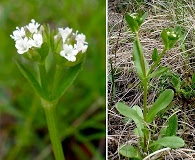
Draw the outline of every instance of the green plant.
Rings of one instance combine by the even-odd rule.
[[[168,118],[166,125],[168,127],[163,127],[159,133],[156,140],[156,132],[159,127],[155,127],[155,118],[157,114],[168,106],[171,102],[174,96],[174,91],[170,89],[164,90],[155,101],[153,104],[148,104],[148,88],[151,78],[158,77],[169,70],[169,68],[160,65],[161,58],[163,57],[167,50],[171,49],[174,45],[181,35],[181,31],[180,27],[171,28],[163,29],[161,35],[164,44],[164,48],[160,54],[155,47],[152,54],[153,65],[149,66],[147,61],[144,55],[138,32],[139,32],[140,27],[147,16],[147,13],[142,14],[144,15],[134,13],[130,15],[128,13],[125,18],[132,32],[134,32],[136,37],[133,43],[133,59],[137,74],[140,80],[143,87],[143,113],[141,108],[136,105],[131,108],[119,101],[116,105],[116,109],[123,115],[131,119],[135,122],[136,126],[135,132],[139,137],[139,144],[137,147],[127,144],[126,144],[119,148],[119,152],[124,156],[131,158],[138,159],[143,159],[147,153],[153,152],[163,147],[178,148],[183,146],[184,142],[182,138],[176,136],[177,124],[177,117],[175,114]],[[148,106],[151,105],[151,107]]]
[[[45,112],[47,123],[51,141],[54,154],[56,160],[65,160],[56,123],[56,105],[61,97],[67,89],[73,82],[82,68],[86,55],[85,53],[87,49],[88,45],[85,41],[86,38],[84,34],[73,33],[71,28],[58,28],[58,32],[55,30],[50,30],[49,26],[39,24],[32,19],[30,24],[20,28],[16,26],[16,29],[11,37],[15,42],[15,47],[17,48],[17,52],[23,56],[25,63],[33,63],[38,69],[34,68],[31,70],[27,69],[22,61],[14,59],[14,61],[21,72],[31,85],[34,89],[40,98],[43,107]],[[8,159],[13,159],[14,155],[10,154]]]

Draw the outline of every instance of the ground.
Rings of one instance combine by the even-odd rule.
[[[119,114],[115,108],[115,104],[120,101],[121,101],[131,107],[134,105],[142,106],[142,91],[139,79],[138,79],[133,65],[132,56],[132,43],[135,37],[128,27],[123,16],[127,13],[131,13],[141,11],[148,12],[148,16],[143,24],[139,33],[145,56],[151,66],[151,53],[155,47],[160,52],[163,46],[160,36],[162,29],[177,26],[181,26],[185,35],[182,42],[178,42],[174,47],[165,54],[161,63],[162,66],[168,66],[173,73],[179,75],[180,79],[185,81],[183,88],[191,87],[190,97],[188,98],[179,93],[175,92],[174,99],[169,107],[169,111],[164,111],[164,115],[158,115],[155,121],[156,125],[160,128],[167,119],[167,117],[176,112],[178,117],[178,128],[177,135],[183,138],[185,142],[185,146],[179,149],[165,150],[160,151],[149,158],[154,159],[195,159],[195,133],[194,129],[195,125],[195,103],[192,85],[190,85],[191,79],[195,69],[194,66],[194,25],[195,25],[193,20],[195,16],[193,12],[195,8],[192,1],[182,1],[178,2],[173,0],[155,1],[149,1],[139,2],[135,0],[129,1],[114,0],[112,1],[108,1],[108,42],[109,46],[108,51],[108,61],[107,65],[108,71],[108,128],[107,132],[108,152],[108,159],[111,160],[126,159],[117,153],[120,145],[128,143],[136,146],[138,138],[133,131],[135,125],[133,122],[126,120],[123,116]],[[166,88],[170,88],[174,89],[170,82],[169,76],[165,74],[159,78],[154,79],[150,83],[150,90],[148,103],[152,103],[160,92]]]

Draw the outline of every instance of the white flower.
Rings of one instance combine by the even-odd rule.
[[[77,43],[85,43],[85,39],[86,39],[85,35],[81,33],[81,34],[76,35],[75,41],[76,39]]]
[[[30,45],[28,42],[28,38],[26,36],[24,39],[20,39],[16,41],[15,47],[17,48],[17,52],[20,54],[22,54],[28,51],[31,46]]]
[[[76,49],[74,49],[72,45],[70,45],[64,44],[63,47],[63,49],[60,53],[61,56],[66,58],[68,61],[72,61],[72,62],[76,61],[76,56],[78,52]]]
[[[37,33],[38,31],[38,27],[41,25],[34,21],[36,20],[32,19],[31,21],[31,23],[30,23],[26,26],[29,31],[33,34],[33,33]]]
[[[23,26],[20,30],[17,26],[15,31],[13,31],[13,35],[10,35],[10,37],[16,41],[23,38],[25,35],[25,31]]]
[[[77,52],[82,51],[82,53],[86,52],[86,51],[88,47],[88,45],[83,43],[76,43],[78,44],[74,44],[74,48],[77,50],[79,51]]]
[[[75,35],[76,36],[75,39],[77,42],[78,43],[74,44],[74,48],[79,51],[82,51],[82,53],[86,52],[86,51],[88,47],[87,43],[88,44],[89,43],[85,42],[86,36],[85,35],[81,33],[82,34],[77,34],[77,31]]]
[[[34,34],[33,37],[33,39],[30,39],[28,42],[31,46],[40,48],[43,42],[43,39],[42,34]]]
[[[62,28],[58,28],[58,30],[63,40],[63,43],[66,41],[67,37],[71,34],[72,30],[71,28],[66,27],[65,29]]]

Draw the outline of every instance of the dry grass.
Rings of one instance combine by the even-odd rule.
[[[172,50],[168,51],[162,60],[161,64],[164,66],[169,66],[172,71],[180,75],[181,78],[188,76],[195,71],[194,63],[195,35],[194,37],[195,27],[195,5],[192,5],[193,1],[183,1],[177,2],[172,0],[167,2],[158,0],[154,2],[153,1],[143,4],[138,7],[136,1],[135,0],[131,3],[126,1],[115,1],[108,1],[108,39],[109,43],[108,58],[108,74],[111,75],[113,70],[114,74],[114,82],[109,79],[108,86],[108,159],[113,160],[124,159],[118,153],[118,147],[124,143],[137,144],[137,136],[133,134],[134,124],[131,122],[127,122],[115,109],[115,105],[118,101],[122,101],[130,106],[142,104],[142,92],[141,87],[133,66],[132,55],[132,44],[134,35],[130,31],[124,19],[124,16],[131,8],[132,12],[136,12],[137,8],[141,8],[150,14],[142,26],[140,32],[140,37],[146,58],[150,64],[152,63],[151,58],[152,49],[157,48],[159,52],[161,51],[163,46],[161,41],[160,34],[163,28],[172,27],[176,25],[181,25],[186,32],[185,42],[184,40],[186,49],[182,50],[179,42]],[[185,112],[184,107],[184,101],[176,96],[172,104],[174,107],[165,115],[169,115],[175,112],[178,112],[179,122],[178,133],[184,140],[186,144],[183,148],[175,150],[169,149],[160,151],[152,155],[148,154],[148,156],[145,160],[161,158],[166,159],[195,159],[195,104],[194,102],[187,102],[187,108]],[[155,99],[160,87],[159,84],[159,79],[156,79],[151,82],[149,99],[149,103],[152,103]],[[165,117],[157,120],[156,122],[159,128],[166,121]],[[112,70],[110,63],[112,63]]]

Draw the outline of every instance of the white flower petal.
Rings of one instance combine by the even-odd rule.
[[[72,30],[73,29],[66,27],[68,28],[62,29],[64,28],[58,28],[58,30],[63,40],[63,42],[65,42],[68,36],[71,34]]]
[[[80,52],[81,50],[83,54],[85,51],[86,53],[86,51],[88,47],[88,45],[83,43],[78,43],[74,45],[74,48]]]
[[[86,36],[85,35],[81,33],[81,34],[76,35],[75,41],[76,39],[77,43],[85,43]]]
[[[23,38],[25,35],[25,31],[23,26],[20,30],[17,26],[15,31],[13,31],[13,35],[10,35],[10,37],[16,41]]]
[[[61,56],[66,58],[68,61],[72,61],[72,62],[76,61],[76,56],[78,52],[78,51],[74,49],[72,45],[70,45],[64,44],[63,47],[63,49],[60,53]]]
[[[31,39],[27,42],[32,46],[35,47],[40,48],[43,42],[43,39],[42,34],[34,34],[33,37],[33,39]]]
[[[22,54],[28,51],[31,46],[30,45],[28,42],[28,38],[26,36],[24,39],[20,39],[16,41],[15,47],[17,48],[17,52],[20,54]]]
[[[30,23],[26,26],[29,31],[33,34],[33,33],[37,33],[38,31],[38,27],[41,25],[39,24],[33,19],[31,21],[31,23]]]

